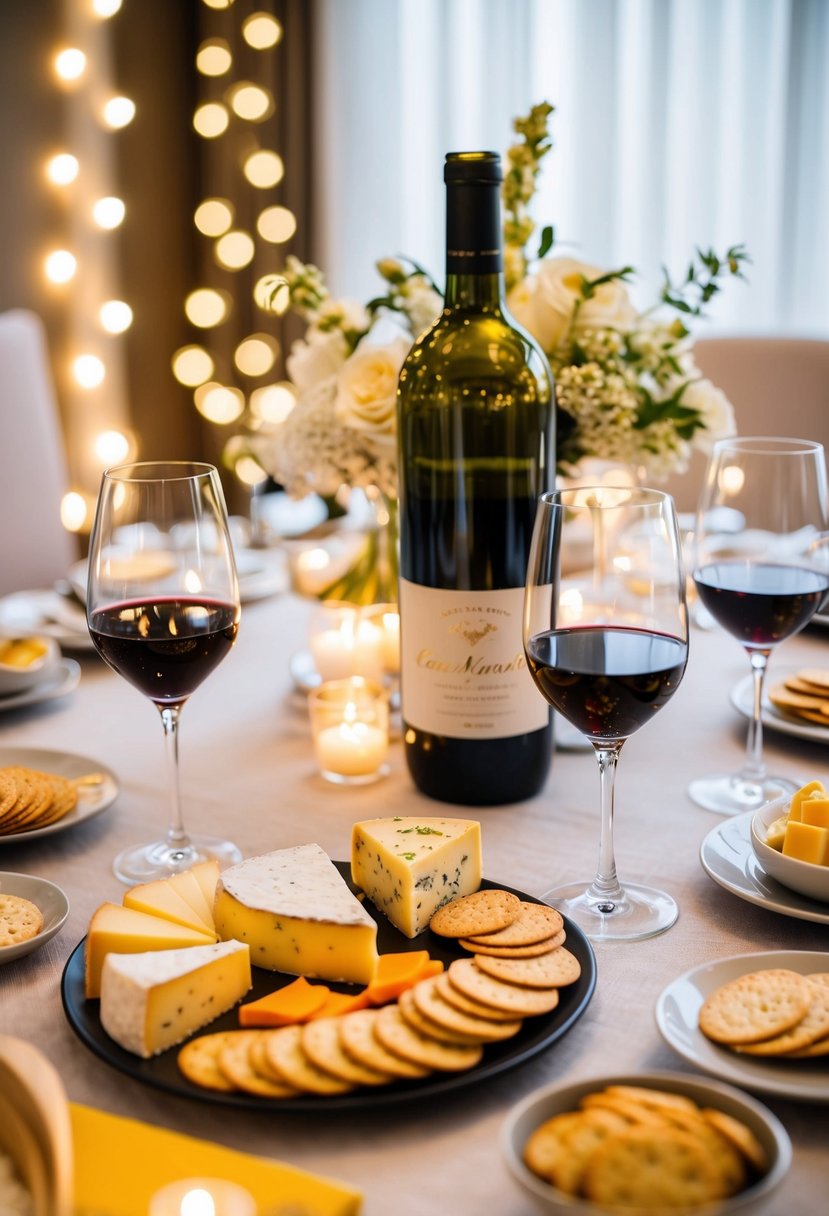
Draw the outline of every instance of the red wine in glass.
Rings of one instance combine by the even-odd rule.
[[[829,578],[820,571],[771,563],[752,565],[737,561],[724,561],[702,566],[694,573],[694,581],[702,603],[715,620],[747,647],[767,647],[772,646],[801,630],[821,607],[829,591]]]

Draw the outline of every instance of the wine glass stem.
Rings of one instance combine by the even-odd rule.
[[[613,837],[613,830],[615,799],[615,780],[617,764],[623,740],[610,746],[594,746],[599,768],[601,799],[601,819],[599,857],[597,873],[587,893],[589,898],[599,901],[601,911],[611,912],[616,903],[622,899],[624,894],[617,878]]]
[[[749,724],[745,762],[740,774],[741,780],[762,785],[766,775],[766,768],[763,758],[762,698],[768,657],[768,652],[753,650],[749,654],[752,669],[753,687],[752,691],[753,695],[752,714]]]
[[[180,793],[178,743],[178,728],[180,713],[180,706],[159,707],[164,730],[170,803],[169,822],[167,841],[171,849],[182,852],[190,847],[190,840],[184,829]]]

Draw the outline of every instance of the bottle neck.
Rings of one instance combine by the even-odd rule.
[[[488,310],[500,310],[504,301],[504,281],[502,273],[486,274],[465,273],[461,274],[447,272],[445,288],[445,307],[464,309],[469,308],[477,311]]]
[[[502,302],[504,289],[502,267],[499,187],[496,182],[447,183],[446,234],[447,238],[445,302],[448,307],[498,308]]]

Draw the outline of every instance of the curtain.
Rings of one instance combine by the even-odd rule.
[[[748,246],[747,283],[730,283],[708,309],[708,330],[829,336],[829,7],[825,0],[317,0],[314,23],[316,79],[314,256],[335,293],[369,299],[378,288],[372,265],[380,256],[409,255],[442,280],[444,204],[442,165],[446,151],[479,146],[504,151],[512,141],[511,120],[544,99],[556,106],[550,125],[554,148],[545,160],[532,214],[539,225],[554,224],[557,250],[605,268],[633,264],[638,271],[634,293],[640,306],[654,301],[665,268],[680,278],[695,247]]]

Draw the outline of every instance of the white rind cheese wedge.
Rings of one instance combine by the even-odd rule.
[[[425,929],[435,911],[449,901],[478,890],[482,879],[482,853],[480,823],[467,819],[395,817],[358,822],[353,826],[351,868],[353,881],[405,936],[413,938]]]
[[[196,930],[138,910],[106,902],[98,908],[91,919],[85,946],[85,994],[88,999],[100,996],[100,979],[105,958],[108,953],[133,953],[207,945],[215,943],[215,934]]]
[[[101,984],[100,1021],[106,1033],[126,1050],[143,1058],[149,1058],[178,1043],[231,1008],[249,991],[251,984],[249,949],[245,944],[234,941],[172,950],[123,955],[111,953],[105,958]]]
[[[323,850],[315,843],[253,857],[222,872],[217,887],[214,911],[216,930],[222,940],[235,939],[249,944],[253,966],[313,977],[363,984],[370,982],[377,964],[376,938],[377,926]]]

